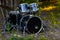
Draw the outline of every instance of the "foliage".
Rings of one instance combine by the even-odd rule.
[[[6,30],[9,31],[11,27],[11,25],[8,21],[8,24],[6,26]]]
[[[48,39],[44,37],[41,37],[37,40],[48,40]]]
[[[37,0],[20,0],[20,3],[30,3],[37,2]]]

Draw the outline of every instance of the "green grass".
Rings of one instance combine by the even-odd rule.
[[[16,37],[12,36],[14,37],[8,38],[8,40],[34,40],[34,37],[33,36],[23,37]],[[49,40],[45,37],[43,36],[41,36],[37,39],[40,40]]]

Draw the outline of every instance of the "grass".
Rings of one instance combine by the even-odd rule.
[[[34,37],[33,36],[23,37],[17,37],[13,36],[10,38],[7,39],[10,40],[34,40]],[[37,39],[40,40],[49,40],[47,38],[42,35]]]

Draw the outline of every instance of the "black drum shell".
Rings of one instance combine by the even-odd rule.
[[[20,21],[21,24],[20,23],[20,28],[21,26],[23,31],[24,28],[25,26],[25,31],[28,33],[33,34],[38,33],[42,30],[43,26],[41,19],[37,16],[29,15],[25,15],[27,16],[22,17]],[[41,21],[41,28],[36,32],[35,33],[29,32],[28,26],[27,26],[30,19],[35,17]],[[28,17],[27,20],[24,18],[27,17]],[[22,26],[22,24],[23,24],[25,25]],[[23,20],[24,20],[26,21],[22,21]],[[22,23],[22,22],[23,22],[23,23]]]

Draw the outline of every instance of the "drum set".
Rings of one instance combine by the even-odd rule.
[[[19,9],[20,10],[10,11],[7,17],[6,18],[5,29],[6,31],[7,29],[6,28],[8,28],[7,24],[8,26],[8,23],[10,23],[10,27],[9,31],[13,31],[12,30],[14,27],[20,31],[26,30],[24,31],[31,34],[39,33],[40,33],[40,32],[43,28],[43,24],[41,19],[40,16],[35,16],[34,13],[35,15],[37,11],[38,13],[39,7],[38,9],[38,4],[36,3],[26,4],[28,3],[22,3],[21,5],[20,3],[18,7]]]

